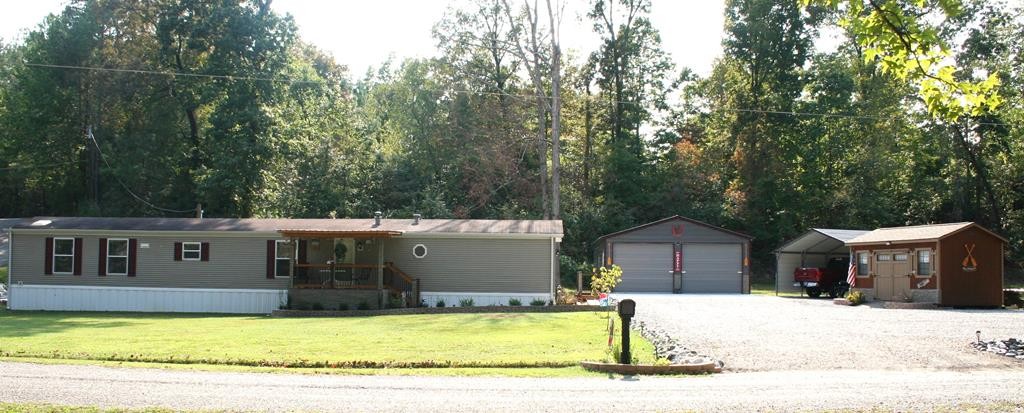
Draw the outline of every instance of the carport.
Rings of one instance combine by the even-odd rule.
[[[794,280],[793,273],[795,268],[814,267],[826,267],[830,259],[837,257],[848,257],[850,249],[844,244],[848,241],[868,232],[864,230],[832,229],[813,228],[775,250],[776,262],[776,292],[800,292],[802,288],[793,286]]]

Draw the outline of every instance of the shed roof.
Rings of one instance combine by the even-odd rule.
[[[1006,243],[1006,239],[972,222],[960,222],[956,223],[934,224],[913,226],[880,228],[846,242],[847,245],[855,245],[891,242],[936,241],[973,226],[979,228]]]
[[[563,233],[561,220],[481,220],[459,219],[421,219],[417,225],[412,219],[395,219],[383,218],[380,225],[375,225],[374,219],[292,219],[272,218],[268,219],[250,218],[139,218],[111,217],[37,217],[12,227],[16,229],[68,229],[132,231],[208,231],[277,232],[392,233],[505,234],[537,234],[559,236]]]
[[[615,232],[603,235],[596,239],[595,243],[599,242],[604,239],[631,232],[673,220],[680,220],[696,224],[720,231],[724,232],[748,239],[753,239],[752,236],[713,225],[678,215],[674,215],[669,217],[633,227]]]
[[[846,242],[858,236],[868,233],[870,231],[862,230],[836,229],[814,228],[776,249],[775,253],[805,253],[809,252],[818,253],[823,253],[832,252],[845,246]]]

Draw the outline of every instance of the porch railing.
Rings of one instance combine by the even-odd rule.
[[[391,262],[384,263],[384,283],[391,291],[404,297],[406,306],[413,307],[420,305],[420,288],[419,279],[410,276],[398,268]]]
[[[316,288],[339,289],[375,289],[378,285],[377,281],[378,265],[368,264],[295,264],[295,277],[292,288]]]
[[[382,266],[371,264],[295,264],[295,271],[292,288],[327,289],[375,289],[379,286],[377,280],[379,267],[383,269],[383,287],[398,295],[404,297],[406,306],[418,306],[420,302],[420,286],[419,279],[411,276],[400,269],[391,262],[387,262]]]

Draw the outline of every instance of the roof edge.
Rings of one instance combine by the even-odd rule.
[[[603,235],[594,240],[594,245],[595,244],[607,238],[635,231],[666,222],[677,219],[700,225],[731,234],[750,240],[755,239],[752,236],[742,233],[689,218],[678,215],[673,215],[668,217],[622,230]]]

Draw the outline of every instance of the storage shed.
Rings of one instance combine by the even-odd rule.
[[[1006,239],[972,222],[886,228],[880,228],[846,242],[857,259],[857,275],[854,287],[872,299],[887,301],[933,302],[945,306],[982,307],[997,307],[1002,305],[1004,251]]]
[[[749,266],[750,236],[680,216],[674,216],[602,236],[596,242],[595,259],[602,265],[619,265],[623,270],[623,278],[614,292],[704,293],[749,293]]]
[[[863,230],[813,228],[775,250],[776,262],[776,292],[800,292],[802,287],[794,286],[794,269],[799,268],[805,268],[809,267],[822,268],[826,267],[830,259],[849,258],[849,248],[844,243],[870,231]]]

